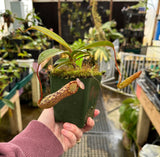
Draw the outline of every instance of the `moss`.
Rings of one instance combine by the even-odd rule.
[[[103,72],[98,72],[100,71],[96,68],[91,69],[91,68],[84,67],[81,69],[75,69],[68,67],[66,68],[65,66],[64,68],[58,69],[59,68],[54,68],[50,69],[50,75],[56,76],[62,78],[86,78],[99,75],[102,75]]]

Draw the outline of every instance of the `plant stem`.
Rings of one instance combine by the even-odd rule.
[[[43,93],[41,81],[39,75],[39,67],[40,65],[38,63],[37,71],[37,75],[39,82],[40,86],[40,90],[41,96],[39,100],[38,101],[38,105],[40,103],[43,97]]]

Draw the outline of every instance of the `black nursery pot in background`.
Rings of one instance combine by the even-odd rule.
[[[29,67],[23,67],[23,72],[21,74],[22,79],[26,77],[29,73]]]
[[[14,46],[14,44],[19,46],[23,44],[22,40],[20,39],[11,39],[11,44],[13,44]]]
[[[11,82],[9,84],[9,91],[11,91],[14,87],[16,84],[16,77],[13,77]]]
[[[54,106],[54,108],[55,120],[58,122],[68,122],[72,123],[76,125],[80,128],[82,128],[85,126],[87,118],[89,117],[93,117],[94,113],[94,110],[96,106],[98,97],[99,95],[100,88],[100,84],[101,76],[95,76],[97,77],[92,77],[84,79],[85,78],[79,79],[84,83],[85,87],[85,90],[79,89],[77,93],[64,99]],[[74,80],[76,79],[64,79],[56,77],[52,76],[50,76],[51,92],[54,92],[58,90],[63,86],[69,82]]]
[[[31,54],[33,59],[36,60],[38,59],[38,57],[42,51],[43,50],[31,49],[24,49],[22,50],[27,51],[27,53]]]

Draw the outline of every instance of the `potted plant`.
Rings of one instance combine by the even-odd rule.
[[[15,62],[17,61],[12,60],[14,61],[3,61],[3,59],[0,63],[1,63],[0,68],[0,74],[3,75],[8,76],[9,91],[11,91],[14,87],[16,85],[16,81],[17,79],[15,78],[20,78],[20,68],[19,68],[17,63]]]
[[[37,41],[34,41],[30,42],[22,47],[22,50],[27,52],[27,53],[31,54],[33,59],[37,60],[37,59],[39,55],[42,51],[42,49],[41,45],[39,45]]]
[[[22,48],[22,50],[24,50],[31,54],[32,54],[32,58],[36,60],[37,60],[37,59],[39,55],[42,51],[43,50],[48,49],[50,46],[50,42],[47,41],[47,37],[43,34],[39,32],[35,32],[37,33],[34,33],[34,35],[36,38],[37,39],[33,39],[32,42],[28,42],[30,43],[24,45]],[[33,36],[31,37],[33,38]]]
[[[32,11],[28,13],[24,19],[23,18],[15,17],[17,20],[21,21],[24,26],[25,29],[29,28],[31,24],[32,25],[34,26],[35,25],[42,25],[42,21],[40,17],[36,14],[34,8]]]
[[[8,94],[8,92],[5,92],[5,90],[8,85],[8,76],[6,75],[0,75],[0,110],[2,108],[4,104],[11,108],[12,109],[14,109],[14,104],[11,102],[6,98]]]
[[[21,30],[16,30],[16,31],[12,33],[12,40],[11,38],[12,44],[17,45],[21,47],[22,47],[22,45],[26,44],[33,41],[33,40],[30,36],[26,35],[24,35],[19,31]]]
[[[8,61],[0,60],[0,107],[1,109],[4,105],[4,104],[11,108],[12,109],[14,108],[14,104],[8,100],[16,93],[16,91],[17,87],[15,83],[17,82],[12,82],[17,80],[15,79],[20,77],[19,72],[20,74],[20,69],[17,65],[15,61]]]
[[[98,61],[102,61],[102,59],[107,60],[108,54],[104,51],[100,51],[100,53],[94,53],[91,48],[100,47],[104,47],[108,46],[114,49],[113,44],[109,41],[100,41],[78,47],[76,45],[76,49],[73,48],[57,34],[43,27],[39,26],[33,26],[29,29],[35,29],[47,35],[51,38],[55,40],[59,43],[64,46],[64,51],[56,48],[52,49],[48,49],[44,51],[38,56],[38,61],[37,75],[39,79],[38,71],[39,67],[44,67],[47,62],[53,57],[60,54],[60,58],[55,62],[53,66],[49,66],[51,88],[51,92],[54,92],[61,88],[65,84],[78,78],[84,83],[85,90],[80,89],[78,92],[71,97],[68,97],[60,101],[63,96],[63,91],[66,92],[67,87],[63,88],[58,92],[48,96],[47,98],[42,99],[43,96],[41,91],[41,98],[38,103],[39,106],[48,105],[53,103],[55,114],[55,121],[66,121],[71,122],[75,124],[81,128],[85,125],[87,117],[89,116],[93,117],[93,113],[96,103],[97,98],[99,94],[100,87],[100,83],[102,72],[99,71],[98,65]],[[132,82],[127,80],[123,85],[127,85],[127,82]],[[129,80],[133,80],[133,77]],[[58,103],[56,106],[55,102]],[[65,102],[68,100],[70,102]],[[118,87],[120,84],[121,78]],[[41,89],[42,92],[42,86]],[[115,58],[116,60],[116,55]],[[120,73],[119,69],[118,70]],[[137,77],[140,75],[136,76]],[[135,75],[134,78],[135,80]],[[40,102],[45,102],[43,103]]]

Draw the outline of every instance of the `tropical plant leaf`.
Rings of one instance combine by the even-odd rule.
[[[82,54],[78,56],[80,57],[78,58],[77,56],[76,65],[79,66],[81,69],[83,62],[83,56],[85,55]]]
[[[37,30],[47,35],[48,36],[62,45],[71,52],[72,52],[72,50],[65,40],[60,37],[59,35],[48,29],[41,26],[33,26],[28,29],[28,30],[33,29]]]
[[[62,64],[68,62],[70,60],[67,58],[62,58],[58,59],[54,64],[56,65],[57,64]]]
[[[8,106],[9,108],[14,109],[14,105],[10,100],[2,98],[4,99],[1,100],[5,103],[4,104]]]
[[[122,103],[123,104],[130,104],[135,102],[135,98],[129,98],[125,99]]]
[[[25,21],[25,19],[17,17],[14,18],[21,21]]]
[[[73,51],[72,54],[74,59],[78,57],[83,55],[84,56],[88,55],[89,57],[90,55],[91,54],[87,51],[83,51],[77,50],[78,51]]]
[[[40,64],[46,60],[56,55],[58,55],[64,52],[59,49],[53,48],[52,49],[48,49],[44,51],[41,53],[40,54],[38,58],[38,64]]]
[[[88,49],[101,46],[107,46],[113,48],[114,48],[114,44],[113,46],[112,42],[108,41],[97,41],[99,42],[95,42],[90,44],[86,46],[81,48],[81,50],[84,49]]]
[[[18,78],[20,78],[20,74],[19,71],[15,71],[14,73],[14,77],[15,76]]]
[[[56,65],[56,68],[60,68],[60,67],[69,65],[73,65],[72,61],[71,63],[70,60],[66,60],[66,61],[59,63],[61,64]]]

